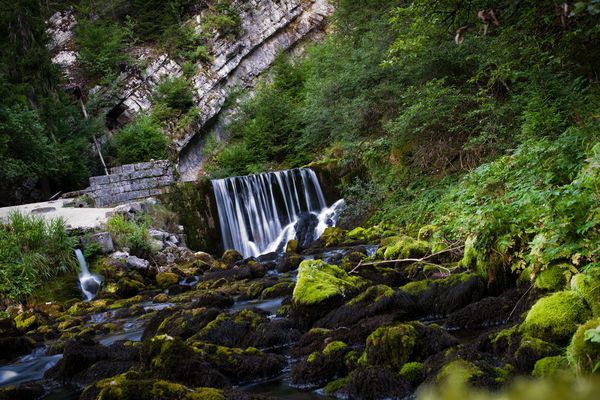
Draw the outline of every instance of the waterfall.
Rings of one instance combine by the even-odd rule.
[[[256,256],[275,251],[281,251],[289,240],[297,238],[305,244],[318,238],[327,226],[336,225],[337,211],[344,203],[340,200],[328,208],[315,172],[310,169],[302,168],[275,172],[213,180],[212,184],[216,200],[223,244],[226,249],[236,249],[245,257]]]
[[[83,254],[80,249],[75,249],[75,253],[80,267],[79,282],[80,287],[87,301],[92,300],[96,295],[102,283],[102,279],[100,276],[90,273],[88,269],[87,263]]]

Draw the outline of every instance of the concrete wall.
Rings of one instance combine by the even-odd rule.
[[[172,166],[168,160],[161,160],[142,163],[125,165],[118,167],[110,168],[110,175],[97,176],[90,178],[90,186],[87,191],[89,195],[93,198],[97,207],[102,207],[119,204],[154,196],[158,196],[168,191],[169,186],[173,185],[176,181]]]

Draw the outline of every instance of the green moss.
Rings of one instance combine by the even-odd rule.
[[[25,312],[18,315],[14,318],[16,328],[22,332],[26,332],[37,327],[39,324],[38,319],[36,314],[32,312]]]
[[[595,330],[600,332],[600,318],[595,318],[587,322],[579,327],[573,336],[567,350],[567,357],[570,365],[576,369],[579,374],[588,374],[592,372],[600,362],[600,342],[592,336],[599,337],[600,334],[592,335],[588,333],[586,338],[586,332]]]
[[[224,253],[221,258],[224,263],[228,265],[230,265],[242,260],[243,260],[243,256],[237,251],[232,249],[227,249]]]
[[[400,370],[400,374],[403,378],[414,386],[419,385],[423,381],[425,374],[424,375],[425,369],[424,364],[420,362],[409,362],[404,364]]]
[[[384,285],[376,285],[370,287],[359,295],[350,301],[348,305],[362,304],[366,304],[366,305],[375,303],[385,298],[390,298],[394,295],[394,291],[391,287]]]
[[[574,276],[571,283],[572,285],[572,289],[581,294],[592,311],[594,317],[600,317],[600,268],[595,268],[591,270]]]
[[[436,378],[436,384],[445,384],[458,385],[468,383],[474,378],[482,375],[483,373],[475,364],[461,359],[457,359],[447,364],[441,369]]]
[[[96,389],[100,389],[97,400],[144,400],[167,399],[198,400],[226,400],[221,390],[210,388],[202,388],[192,389],[180,384],[163,380],[149,379],[141,379],[133,373],[128,373],[102,380],[94,385]]]
[[[348,384],[349,380],[346,376],[346,378],[340,378],[330,382],[325,386],[324,391],[326,394],[331,395],[338,391],[343,389],[347,384]]]
[[[537,301],[528,313],[525,320],[521,326],[520,331],[526,335],[542,339],[546,341],[562,344],[566,343],[577,328],[577,324],[581,323],[587,320],[591,314],[585,303],[580,295],[573,291],[563,291],[552,294]]]
[[[430,244],[425,241],[415,239],[408,236],[402,236],[394,243],[386,248],[384,254],[384,258],[387,260],[406,258],[417,258],[425,256],[426,254],[430,252]]]
[[[535,281],[535,285],[537,288],[551,291],[555,291],[563,289],[566,285],[567,281],[567,274],[569,274],[569,270],[564,268],[560,265],[556,265],[545,269],[540,272],[537,277]]]
[[[165,273],[160,273],[156,275],[156,281],[159,288],[165,289],[169,287],[178,283],[180,279],[178,275],[174,273],[170,272],[163,272]]]
[[[454,274],[444,278],[432,280],[424,280],[411,282],[405,285],[400,288],[401,291],[408,294],[412,296],[420,296],[422,293],[427,291],[434,286],[441,287],[451,287],[456,285],[462,282],[466,282],[474,275],[469,273],[462,273],[458,274]]]
[[[405,363],[409,361],[413,353],[418,337],[418,332],[412,324],[401,324],[397,325],[379,328],[370,334],[366,341],[366,347],[365,351],[367,363],[371,365],[381,365],[390,367],[395,370],[399,370]]]
[[[363,284],[363,280],[357,277],[350,276],[343,270],[336,266],[328,264],[320,260],[305,260],[300,264],[297,282],[293,292],[293,299],[296,305],[313,305],[338,296],[343,296],[350,291],[358,290]]]
[[[551,357],[546,357],[541,359],[536,362],[534,368],[533,373],[532,371],[533,376],[542,378],[545,377],[554,377],[562,372],[568,371],[568,367],[569,367],[567,358],[564,356],[553,356]]]
[[[316,361],[319,357],[319,353],[317,352],[312,352],[307,358],[307,363],[312,363]]]
[[[326,247],[330,247],[340,245],[344,243],[346,239],[346,231],[338,227],[327,227],[321,236],[320,239]]]
[[[496,372],[495,382],[502,384],[506,383],[513,373],[515,369],[513,365],[507,363],[502,367],[495,367],[494,370],[495,374]]]
[[[335,353],[344,351],[347,347],[347,346],[344,342],[340,341],[336,341],[329,343],[324,349],[322,353],[325,356],[329,356]]]
[[[519,346],[515,354],[515,358],[518,360],[522,360],[532,362],[541,358],[553,355],[557,353],[558,348],[555,344],[547,342],[541,339],[524,335],[521,339]]]
[[[363,240],[366,238],[365,235],[366,229],[362,227],[357,227],[347,233],[347,237],[353,240]]]
[[[470,269],[475,269],[479,257],[479,253],[475,246],[476,242],[476,238],[471,236],[465,241],[463,257],[459,263],[459,265],[465,268]]]
[[[299,245],[298,246],[298,241],[294,239],[295,240],[290,240],[286,245],[286,253],[297,253]]]

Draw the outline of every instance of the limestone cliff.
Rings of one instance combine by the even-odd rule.
[[[326,18],[334,11],[328,0],[236,0],[242,23],[242,32],[234,39],[222,36],[216,31],[208,44],[211,60],[198,65],[192,80],[199,112],[197,125],[183,133],[171,137],[179,156],[178,170],[183,180],[195,180],[201,171],[202,162],[201,151],[203,141],[197,137],[206,125],[215,121],[232,89],[237,87],[252,88],[258,78],[272,63],[279,52],[291,49],[301,41],[314,38],[322,31]],[[107,128],[113,129],[127,123],[137,112],[150,110],[152,89],[165,77],[176,77],[181,75],[181,66],[166,54],[150,46],[137,46],[130,49],[130,55],[136,59],[141,67],[130,67],[118,77],[117,90],[100,87],[85,88],[77,67],[77,50],[73,44],[72,30],[76,24],[74,13],[68,10],[55,14],[48,22],[48,32],[51,38],[51,50],[54,56],[53,61],[62,66],[71,85],[85,92],[100,92],[112,105],[108,112]],[[200,29],[203,17],[203,11],[188,21]]]

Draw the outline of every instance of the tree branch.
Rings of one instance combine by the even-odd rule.
[[[443,250],[429,255],[421,258],[410,258],[390,260],[386,260],[362,263],[362,259],[359,264],[350,271],[349,274],[355,273],[361,266],[370,266],[375,265],[396,263],[403,262],[413,262],[411,263],[423,262],[423,263],[440,267],[439,265],[431,263],[424,261],[438,255],[450,252],[464,248],[464,245],[458,246]]]

